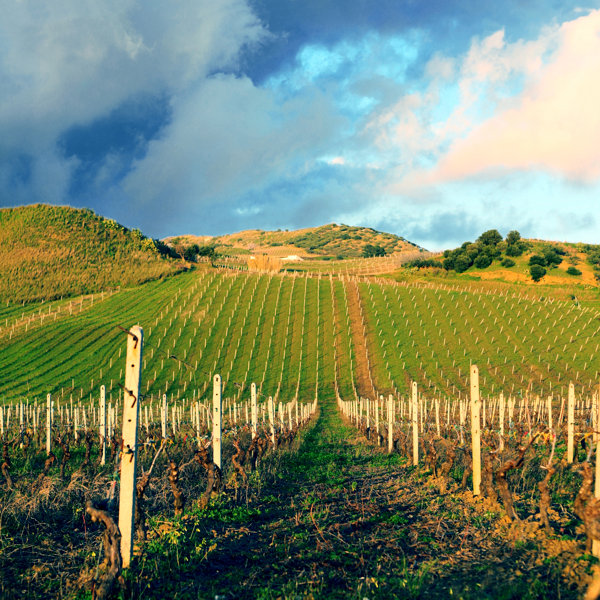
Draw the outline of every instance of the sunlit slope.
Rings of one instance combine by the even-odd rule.
[[[331,283],[326,279],[252,274],[230,274],[215,270],[193,272],[147,284],[84,302],[45,304],[43,309],[52,313],[42,321],[40,314],[13,333],[6,326],[0,337],[5,346],[0,358],[0,398],[40,397],[49,392],[60,398],[89,398],[103,383],[112,396],[119,393],[124,363],[125,333],[119,328],[139,324],[144,328],[143,392],[154,397],[165,392],[180,397],[208,398],[211,392],[210,383],[215,372],[222,374],[225,397],[238,397],[249,394],[250,383],[255,381],[262,396],[272,395],[282,399],[311,399],[334,378],[334,359],[330,352],[334,344]]]
[[[426,394],[448,397],[463,395],[468,391],[468,370],[471,362],[480,366],[482,394],[513,393],[562,394],[570,380],[577,384],[579,393],[589,393],[598,380],[597,350],[600,344],[600,320],[596,311],[571,302],[522,296],[515,293],[484,293],[454,286],[411,284],[329,277],[278,275],[203,270],[151,282],[130,289],[73,300],[32,305],[26,315],[0,308],[0,402],[25,397],[90,398],[103,383],[113,398],[120,393],[123,380],[125,334],[121,329],[140,323],[145,333],[142,391],[155,398],[166,392],[177,397],[210,399],[212,375],[222,374],[225,398],[248,397],[250,384],[255,381],[262,397],[309,400],[320,394],[338,392],[343,398],[388,393],[406,394],[413,379]]]
[[[583,307],[576,302],[530,297],[511,292],[485,293],[446,286],[409,285],[361,282],[359,286],[369,344],[370,360],[376,387],[383,391],[407,393],[409,381],[416,380],[427,393],[447,396],[464,395],[469,388],[469,364],[477,364],[480,369],[482,392],[487,394],[500,393],[564,394],[570,381],[576,384],[580,393],[591,392],[598,382],[599,366],[596,357],[600,342],[600,316],[596,310]]]
[[[144,237],[139,231],[126,229],[114,221],[98,216],[89,210],[40,204],[0,210],[0,304],[11,306],[44,299],[48,300],[96,292],[120,286],[136,285],[142,282],[171,274],[180,269],[177,263],[161,256],[153,240]]]

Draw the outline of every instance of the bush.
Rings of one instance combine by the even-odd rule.
[[[508,244],[505,252],[507,256],[516,257],[520,256],[523,254],[524,250],[523,245],[519,243],[519,244]]]
[[[537,265],[543,267],[547,266],[547,262],[545,257],[541,255],[534,255],[530,257],[529,261],[529,265],[532,266]]]
[[[416,260],[409,261],[404,265],[407,267],[411,267],[420,269],[423,268],[442,268],[443,264],[440,262],[433,259],[414,259]]]
[[[515,266],[515,261],[509,258],[506,258],[501,261],[501,265],[506,268],[509,268]]]
[[[492,258],[489,254],[485,253],[481,253],[475,258],[474,263],[475,267],[482,269],[489,267],[492,263]]]
[[[455,258],[454,263],[454,270],[459,273],[465,272],[471,265],[472,263],[469,257],[465,254],[461,254]]]
[[[376,257],[385,256],[386,252],[384,248],[380,245],[366,244],[363,248],[362,254],[364,258],[372,257]]]
[[[573,266],[570,266],[567,270],[566,272],[570,275],[576,276],[580,276],[582,273],[580,270]]]
[[[546,269],[542,266],[538,264],[532,264],[530,268],[530,274],[533,280],[533,281],[537,282],[543,278],[546,274]]]
[[[495,246],[503,240],[502,236],[497,230],[493,229],[485,232],[481,234],[477,240],[481,244],[487,246]]]

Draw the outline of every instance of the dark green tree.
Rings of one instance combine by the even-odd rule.
[[[477,240],[481,244],[487,246],[495,246],[503,240],[501,234],[495,229],[491,229],[481,234]]]
[[[544,267],[538,264],[534,264],[530,266],[530,274],[533,280],[533,281],[537,282],[541,280],[545,275],[547,271]]]
[[[366,244],[363,248],[362,255],[367,258],[370,257],[376,257],[385,256],[386,252],[384,248],[380,245]]]

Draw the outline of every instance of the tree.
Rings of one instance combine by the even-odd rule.
[[[545,275],[547,271],[544,267],[538,264],[533,264],[530,268],[530,274],[533,280],[533,281],[537,282],[542,279]]]
[[[508,233],[506,237],[506,241],[509,246],[517,244],[521,239],[521,236],[519,232],[515,230],[513,230]]]
[[[472,264],[472,262],[469,257],[465,254],[461,254],[455,258],[454,263],[454,270],[459,273],[466,271]]]
[[[482,269],[489,267],[492,263],[492,258],[489,254],[485,253],[481,253],[475,258],[474,263],[475,267]]]
[[[502,236],[496,229],[492,229],[485,232],[480,235],[477,241],[483,245],[488,246],[495,246],[503,240]]]
[[[363,253],[363,257],[376,257],[385,256],[386,252],[384,248],[380,245],[366,244],[363,248],[362,255]]]
[[[529,262],[530,266],[537,265],[543,267],[547,266],[547,262],[545,257],[541,255],[532,255],[529,260]]]
[[[196,262],[196,258],[199,252],[199,248],[197,244],[191,244],[184,249],[183,256],[186,261],[191,262]]]

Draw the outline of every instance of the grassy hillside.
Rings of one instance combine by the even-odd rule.
[[[163,258],[154,242],[146,238],[137,230],[129,231],[114,221],[97,216],[91,210],[43,205],[33,205],[0,210],[0,302],[5,305],[86,294],[121,286],[135,285],[145,281],[172,274],[180,268],[174,261]]]
[[[591,288],[597,288],[600,284],[600,245],[558,242],[519,238],[517,243],[509,244],[506,239],[488,245],[479,240],[475,242],[465,242],[459,247],[422,260],[413,261],[405,266],[409,269],[418,269],[421,275],[426,273],[442,275],[464,281],[482,280],[541,286],[546,285],[568,288],[574,292]],[[538,269],[536,274],[532,267]]]
[[[417,245],[393,234],[380,232],[371,228],[332,224],[319,227],[302,229],[293,231],[273,231],[249,230],[222,236],[180,236],[176,238],[167,238],[169,242],[177,241],[185,243],[210,244],[216,246],[218,252],[225,254],[257,254],[264,253],[277,256],[299,255],[305,257],[352,258],[362,257],[365,246],[381,246],[387,255],[420,249]]]

